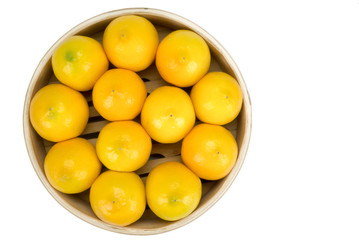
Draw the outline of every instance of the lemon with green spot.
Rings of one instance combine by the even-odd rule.
[[[54,74],[59,81],[72,88],[79,91],[87,91],[92,89],[95,83],[100,77],[109,67],[109,63],[103,48],[101,44],[96,40],[90,37],[77,35],[68,38],[55,49],[52,58],[52,65]]]

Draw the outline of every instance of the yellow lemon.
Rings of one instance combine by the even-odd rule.
[[[153,139],[161,143],[174,143],[179,141],[193,128],[195,121],[195,114],[191,100],[187,93],[183,90],[179,88],[170,86],[165,86],[156,89],[148,96],[144,104],[141,114],[141,123],[151,137]]]
[[[96,151],[101,162],[109,169],[119,171],[134,171],[140,168],[148,161],[152,147],[151,139],[141,125],[133,121],[119,121],[115,122],[112,122],[108,124],[101,130],[96,143]]]
[[[147,96],[147,92],[146,87],[143,81],[135,72],[124,69],[112,69],[104,73],[94,86],[92,94],[94,107],[99,113],[102,116],[106,119],[111,121],[124,120],[130,120],[135,118],[140,113],[145,100]]]
[[[101,164],[97,157],[95,149],[93,145],[85,139],[81,138],[72,139],[57,143],[52,147],[46,156],[44,162],[44,168],[47,179],[54,188],[63,193],[72,194],[79,193],[88,189],[100,173],[101,169]]]
[[[62,84],[51,84],[40,89],[34,96],[30,104],[30,120],[37,133],[43,138],[50,141],[57,142],[65,140],[79,136],[84,130],[88,121],[89,115],[89,108],[86,100],[82,94]]]
[[[122,16],[115,19],[109,24],[105,30],[103,38],[103,43],[105,51],[111,63],[117,67],[131,70],[137,72],[146,69],[154,60],[159,41],[157,30],[150,21],[142,17],[133,15],[129,15],[127,16]]]
[[[171,33],[164,38],[159,45],[156,56],[156,64],[158,71],[164,80],[174,85],[181,87],[188,87],[193,85],[201,79],[207,72],[210,66],[211,56],[208,46],[202,37],[190,30],[178,30]]]
[[[182,159],[186,166],[192,170],[198,177],[208,180],[217,180],[226,176],[232,169],[236,161],[238,153],[238,149],[236,141],[230,132],[222,126],[207,124],[199,124],[193,128],[191,132],[185,137],[182,144],[181,153]]]
[[[232,77],[226,73],[222,72],[212,72],[207,74],[195,85],[193,87],[190,94],[195,109],[196,115],[202,122],[221,125],[227,124],[235,119],[238,115],[242,106],[243,96],[238,82]]]
[[[142,215],[145,210],[146,205],[145,188],[143,183],[139,176],[132,172],[125,173],[127,172],[106,171],[97,178],[90,189],[90,203],[95,215],[103,221],[112,224],[120,226],[126,226],[138,220]]]
[[[160,218],[169,221],[173,221],[181,219],[193,212],[200,202],[202,191],[202,185],[199,177],[182,164],[177,162],[166,162],[157,166],[150,172],[146,181],[146,192],[147,202],[151,210]]]
[[[64,84],[78,91],[87,91],[91,89],[99,77],[108,69],[109,64],[105,53],[100,43],[92,38],[84,36],[72,36],[65,40],[54,52],[52,58],[52,65],[54,73],[57,79]]]

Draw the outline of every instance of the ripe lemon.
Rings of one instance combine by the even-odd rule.
[[[121,226],[126,226],[138,220],[142,215],[146,207],[145,188],[143,183],[139,176],[132,172],[125,173],[127,172],[106,171],[97,178],[90,189],[90,197],[89,197],[91,206],[96,216],[105,222]]]
[[[111,69],[104,73],[94,86],[92,94],[94,106],[101,116],[110,121],[127,120],[133,119],[140,113],[145,100],[147,96],[147,92],[146,87],[143,81],[135,72],[124,69]]]
[[[165,86],[156,89],[148,96],[144,104],[141,114],[141,123],[151,137],[153,139],[161,143],[174,143],[179,141],[193,128],[195,121],[195,114],[191,100],[187,93],[183,90],[179,88],[170,86]]]
[[[96,143],[96,151],[101,162],[109,169],[119,171],[134,171],[140,168],[148,161],[152,147],[151,139],[141,125],[133,121],[119,121],[115,122],[112,122],[108,124],[101,130]]]
[[[141,16],[129,15],[127,16],[122,16],[115,19],[108,25],[104,32],[103,43],[105,51],[111,63],[117,67],[131,70],[137,72],[146,69],[154,60],[159,41],[158,35],[157,31],[151,22]]]
[[[202,185],[199,177],[182,164],[177,162],[166,162],[157,166],[150,172],[146,181],[146,192],[147,202],[151,210],[160,218],[169,221],[173,221],[181,219],[187,216],[192,212],[193,212],[198,205],[201,198]]]
[[[236,141],[230,132],[222,126],[207,124],[199,124],[193,128],[191,132],[185,137],[182,144],[181,153],[182,159],[185,164],[189,168],[198,176],[203,179],[210,180],[217,180],[226,176],[232,169],[237,159],[238,149]]]
[[[91,89],[99,77],[108,69],[109,63],[105,53],[100,43],[92,38],[84,36],[72,36],[64,41],[54,52],[52,58],[52,65],[54,73],[57,79],[64,84],[78,91],[87,91]]]
[[[232,77],[226,73],[222,72],[212,72],[207,74],[195,85],[193,87],[191,91],[191,97],[197,117],[203,122],[214,124],[223,125],[233,121],[238,115],[242,106],[243,96],[238,82]]]
[[[43,138],[50,141],[57,142],[65,140],[79,136],[85,128],[89,117],[89,108],[86,100],[82,94],[62,84],[51,84],[40,89],[34,96],[30,104],[30,120],[37,133]]]
[[[206,43],[202,37],[190,30],[178,30],[171,33],[164,38],[159,45],[156,56],[156,64],[158,71],[164,80],[174,85],[181,87],[188,87],[193,85],[201,79],[207,72],[210,65],[211,57],[209,49]]]
[[[85,139],[81,138],[72,139],[57,143],[52,147],[46,156],[44,162],[44,168],[47,179],[54,188],[63,193],[72,194],[79,193],[91,187],[92,184],[100,173],[101,169],[101,164],[97,157],[95,149],[93,145]]]

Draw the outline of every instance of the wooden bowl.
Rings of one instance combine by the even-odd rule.
[[[35,71],[28,88],[24,105],[23,122],[25,140],[29,156],[36,173],[47,190],[65,209],[85,221],[98,227],[115,232],[140,235],[155,234],[164,232],[178,228],[192,221],[201,215],[217,202],[230,186],[240,170],[246,155],[251,131],[251,108],[249,95],[244,81],[236,64],[227,52],[214,38],[201,28],[192,22],[180,16],[161,10],[145,8],[135,8],[131,9],[123,9],[104,13],[89,19],[76,26],[60,38],[48,51],[43,57]],[[228,176],[218,181],[203,181],[203,195],[199,205],[193,213],[181,220],[170,222],[158,219],[148,207],[140,220],[126,227],[115,226],[99,220],[94,214],[90,206],[88,198],[89,190],[79,194],[68,195],[55,190],[49,183],[45,175],[43,166],[45,155],[54,143],[42,139],[35,131],[31,125],[29,118],[29,108],[30,102],[36,92],[45,85],[58,82],[53,73],[51,62],[51,57],[56,47],[69,37],[73,35],[84,35],[93,37],[101,42],[104,29],[116,17],[133,14],[145,17],[153,23],[157,29],[161,40],[170,32],[176,29],[190,29],[203,37],[209,46],[212,57],[210,71],[224,71],[236,78],[242,90],[244,99],[242,109],[238,117],[232,122],[224,126],[236,137],[239,148],[239,154],[235,166]],[[147,164],[136,172],[137,172],[145,182],[148,173],[154,166],[166,161],[181,161],[180,150],[181,142],[173,144],[160,144],[154,142],[151,157]],[[93,106],[90,92],[83,92],[88,101],[90,109],[90,118],[87,126],[81,136],[95,144],[99,132],[108,122],[97,113]],[[168,85],[159,75],[153,63],[149,68],[138,73],[145,82],[148,92],[152,92],[157,87]]]

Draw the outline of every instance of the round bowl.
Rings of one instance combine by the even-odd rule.
[[[74,27],[64,35],[49,49],[40,62],[33,75],[27,90],[24,106],[23,123],[25,142],[32,165],[42,183],[51,195],[67,210],[81,219],[95,226],[118,233],[144,235],[162,233],[186,225],[204,213],[220,199],[235,179],[244,161],[250,139],[251,127],[251,107],[250,98],[245,83],[237,66],[226,50],[211,35],[194,23],[178,15],[161,10],[145,8],[133,8],[131,9],[122,9],[104,13],[89,19]],[[162,220],[155,216],[148,207],[140,220],[126,227],[120,227],[106,223],[97,218],[91,209],[88,198],[89,191],[70,195],[61,193],[52,187],[45,176],[43,164],[46,154],[54,143],[42,139],[35,131],[31,125],[29,118],[29,107],[31,100],[36,92],[46,85],[58,82],[53,73],[51,63],[51,57],[56,47],[69,37],[75,35],[84,35],[92,37],[101,42],[104,29],[114,18],[130,14],[143,16],[154,24],[159,34],[160,40],[173,30],[180,29],[189,29],[202,36],[209,46],[212,57],[210,71],[223,71],[233,76],[238,81],[243,93],[243,105],[239,116],[232,122],[224,126],[235,136],[239,149],[238,159],[232,171],[225,178],[215,181],[208,181],[202,180],[203,188],[202,198],[196,210],[186,217],[178,221],[170,222]],[[147,164],[136,172],[145,182],[149,171],[158,164],[167,161],[181,161],[180,150],[181,142],[173,144],[164,144],[154,143],[150,159]],[[90,117],[86,128],[80,137],[88,139],[91,143],[95,144],[99,132],[108,122],[99,115],[93,106],[90,92],[83,92],[89,104],[90,110]],[[144,81],[149,93],[158,87],[168,85],[159,75],[153,63],[149,68],[138,73]]]

